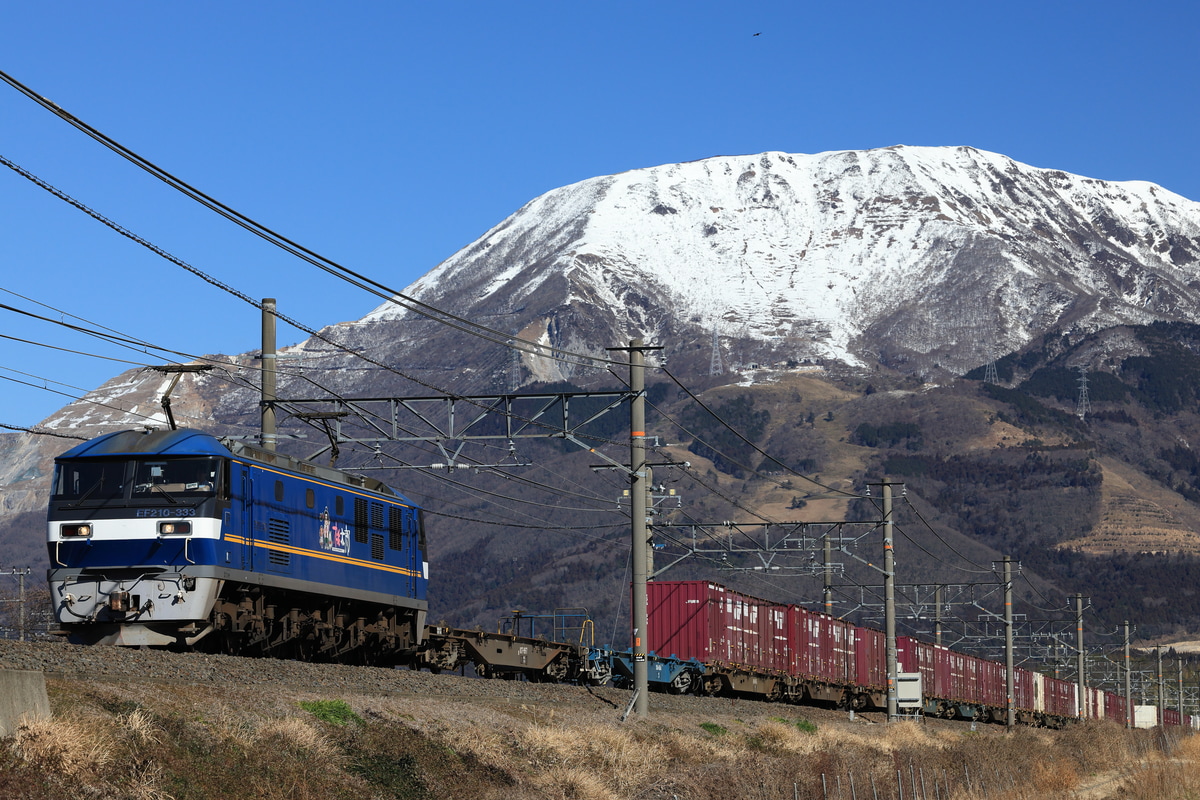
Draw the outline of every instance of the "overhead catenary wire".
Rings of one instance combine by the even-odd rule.
[[[87,441],[86,437],[64,434],[33,427],[16,426],[0,423],[0,428],[18,432],[23,432],[36,435],[83,441]]]
[[[214,286],[234,296],[261,311],[263,304],[244,293],[180,259],[102,215],[26,170],[0,154],[0,162],[23,177],[75,207],[125,237]],[[426,388],[440,395],[459,397],[467,402],[487,408],[470,398],[449,392],[436,385],[333,340],[328,336],[284,314],[274,311],[275,316],[312,337],[324,342],[334,348]],[[514,417],[534,426],[549,427],[539,421]],[[587,438],[614,444],[619,442],[592,436]]]
[[[307,255],[306,261],[320,256],[299,246],[270,230],[264,228],[222,204],[178,180],[168,173],[133,153],[89,126],[67,114],[50,102],[46,108],[52,108],[56,114],[59,114],[82,130],[88,131],[90,135],[95,137],[118,152],[162,179],[192,197],[201,201],[234,221],[239,223],[272,241],[287,243],[291,247],[299,248],[301,252]],[[151,250],[151,251],[193,273],[208,282],[249,303],[256,308],[262,308],[258,302],[228,285],[223,283],[179,259],[174,257],[156,246],[117,224],[62,192],[33,175],[0,155],[0,161],[6,166],[47,191],[75,206],[89,215],[121,234]],[[358,356],[376,366],[384,368],[418,384],[437,390],[437,387],[392,367],[381,363],[331,340],[327,337],[322,336],[319,332],[301,324],[283,314],[276,313],[277,317],[314,337],[321,339],[335,348],[349,354]],[[370,281],[357,273],[351,272],[343,267],[325,259],[319,259],[338,270],[349,273],[355,277],[373,285],[377,288],[388,289],[390,300],[392,295],[397,295],[396,291]],[[4,73],[0,73],[0,77],[4,79],[41,103],[45,100],[34,94],[23,86],[13,80]],[[500,339],[491,339],[507,345],[512,345],[512,338],[504,333],[488,329],[484,326],[478,326],[480,330],[484,330],[496,334]],[[540,347],[533,349],[537,355],[545,355],[547,349]],[[435,321],[445,321],[436,317],[430,316]],[[601,361],[605,363],[620,363],[606,360]],[[589,359],[589,362],[595,362],[599,360]],[[580,354],[569,354],[573,356],[580,356]]]
[[[529,344],[528,348],[521,348],[514,336],[444,311],[386,286],[303,247],[291,240],[230,208],[126,148],[0,71],[0,78],[79,129],[169,185],[250,231],[321,268],[408,310],[471,335],[479,336],[495,343],[526,350],[541,356],[594,365],[615,362],[565,350]],[[811,482],[828,491],[854,496],[842,490],[827,486],[792,469],[761,449],[713,414],[720,421],[762,455],[800,478]],[[58,348],[53,348],[99,358],[109,357]],[[54,346],[4,336],[9,339],[49,347]],[[712,487],[697,479],[698,483],[711,491]],[[414,376],[397,373],[412,381]],[[295,326],[295,321],[279,316]],[[715,492],[729,502],[728,496]],[[296,325],[312,335],[316,333]],[[960,557],[972,562],[950,547]],[[664,369],[677,384],[677,379]]]
[[[664,366],[659,368],[666,375],[695,402],[703,409],[710,414],[727,429],[761,455],[789,473],[820,487],[825,491],[849,497],[860,498],[864,496],[836,488],[827,485],[790,467],[762,449],[729,424],[710,408],[696,395]]]
[[[371,293],[388,302],[464,333],[532,354],[579,365],[598,366],[623,363],[608,358],[573,352],[560,348],[528,342],[439,308],[385,285],[309,249],[224,204],[124,146],[23,84],[7,73],[0,71],[0,79],[54,114],[169,186],[257,236],[324,271]]]
[[[944,546],[960,558],[975,567],[977,572],[992,572],[993,570],[987,569],[961,553],[942,537],[924,517],[916,507],[912,503],[906,492],[901,496],[905,504],[917,517],[921,522],[938,540]]]
[[[205,359],[178,351],[168,350],[140,339],[135,339],[110,328],[105,328],[109,333],[102,334],[61,320],[57,320],[0,304],[0,307],[44,321],[59,325],[63,325],[74,331],[96,336],[106,340],[115,342],[126,347],[136,346],[159,350],[193,360],[209,360],[217,363],[233,365],[233,362],[227,362],[216,359]],[[554,492],[559,495],[563,494],[562,490],[555,489],[546,485],[515,476],[504,476],[510,479],[517,480],[542,489]],[[517,498],[497,493],[490,493],[494,496],[514,502],[535,505],[547,506],[549,505],[522,498]],[[345,401],[339,394],[300,373],[299,377],[309,382],[338,399]],[[580,498],[599,503],[605,502],[603,498],[567,492]],[[105,404],[107,407],[149,420],[154,418]],[[97,324],[59,309],[52,309],[58,312],[86,322],[93,325]],[[17,295],[28,301],[33,302],[48,308],[54,308],[21,295]],[[255,388],[251,383],[245,382],[246,387]],[[577,510],[606,510],[605,509],[579,509]],[[87,398],[74,398],[74,399],[87,401]],[[126,362],[116,359],[125,363],[139,363],[137,362]],[[562,506],[553,506],[557,508],[562,508]]]

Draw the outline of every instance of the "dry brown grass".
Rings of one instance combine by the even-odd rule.
[[[618,796],[650,782],[665,761],[663,749],[658,743],[636,737],[633,729],[622,729],[612,725],[592,725],[582,728],[534,725],[518,733],[519,746],[546,775],[546,786],[557,786],[558,778],[576,776],[582,771],[591,776],[598,785],[607,787]]]
[[[337,767],[345,760],[341,751],[328,737],[307,721],[296,717],[286,717],[281,719],[266,720],[257,730],[254,735],[254,742],[260,746],[280,748],[324,763],[332,767]]]
[[[1030,772],[1030,781],[1034,790],[1046,797],[1073,792],[1078,788],[1080,781],[1078,773],[1073,765],[1059,760],[1052,761],[1040,759],[1033,763]]]
[[[89,719],[63,718],[27,719],[20,724],[16,734],[11,741],[11,746],[18,757],[41,770],[50,771],[74,778],[102,770],[113,757],[114,749],[111,737],[101,725]]]
[[[0,755],[0,796],[11,796],[10,787],[42,784],[24,795],[35,800],[56,800],[68,796],[142,800],[214,800],[218,798],[276,798],[324,800],[406,797],[439,800],[464,797],[509,800],[552,798],[599,800],[640,796],[705,800],[751,797],[767,800],[822,800],[822,775],[835,798],[838,784],[847,799],[852,778],[859,797],[872,797],[872,780],[880,797],[895,796],[898,770],[907,789],[915,779],[929,798],[1040,800],[1140,800],[1200,796],[1200,737],[1125,731],[1108,722],[1051,731],[982,726],[976,731],[944,722],[871,724],[826,711],[747,703],[698,702],[696,712],[654,712],[650,720],[619,722],[613,708],[593,702],[546,707],[413,697],[345,697],[363,722],[339,727],[308,716],[295,706],[301,693],[255,702],[252,689],[153,688],[153,705],[134,706],[124,688],[90,688],[83,700],[60,690],[53,720],[28,724]],[[796,726],[799,715],[816,722],[816,732]],[[336,699],[305,692],[303,698]]]

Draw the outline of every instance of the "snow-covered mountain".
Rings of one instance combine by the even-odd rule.
[[[665,347],[663,354],[679,378],[708,373],[716,338],[724,367],[813,362],[869,371],[884,368],[926,375],[960,374],[1056,328],[1067,334],[1155,320],[1196,320],[1200,305],[1200,205],[1147,182],[1111,183],[1033,167],[968,147],[899,147],[798,156],[775,152],[666,165],[582,181],[539,196],[414,283],[405,294],[457,315],[533,343],[599,356],[634,337]],[[530,380],[588,379],[588,369],[523,351],[518,365],[504,342],[486,342],[387,302],[360,320],[329,326],[322,335],[396,369],[375,368],[316,338],[295,347],[289,367],[342,394],[365,395],[504,392]],[[115,378],[89,398],[66,407],[43,423],[49,430],[87,435],[159,419],[164,375],[133,371]],[[173,394],[182,425],[213,418],[251,430],[258,420],[252,369],[231,383],[229,370],[186,377]],[[49,461],[26,454],[0,469],[6,507],[26,506],[13,492]],[[314,396],[312,384],[284,376],[280,396]]]
[[[460,315],[515,330],[550,345],[593,352],[636,335],[676,352],[717,331],[722,344],[757,361],[819,359],[857,366],[928,370],[935,364],[958,374],[1021,346],[1047,330],[1088,331],[1128,322],[1193,318],[1200,305],[1200,205],[1145,182],[1111,183],[1033,167],[971,148],[896,147],[809,155],[768,153],[673,164],[587,180],[541,195],[413,284],[407,293]],[[360,322],[366,324],[406,318],[399,307],[386,303]]]

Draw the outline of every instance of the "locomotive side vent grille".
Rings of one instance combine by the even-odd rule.
[[[371,527],[373,528],[380,529],[384,527],[384,508],[382,504],[376,503],[371,503]]]
[[[268,522],[268,538],[270,542],[286,544],[290,543],[290,526],[288,520],[284,520],[271,518]]]
[[[372,559],[382,561],[385,555],[384,538],[382,534],[373,534],[371,536],[371,553]]]
[[[403,546],[403,509],[396,507],[389,508],[389,547],[393,550],[401,550]]]
[[[354,542],[364,544],[368,542],[368,501],[362,498],[354,498]]]
[[[278,544],[290,544],[290,524],[288,520],[284,519],[268,518],[267,535],[268,541]],[[267,559],[269,568],[290,568],[290,553],[273,549],[269,549]]]

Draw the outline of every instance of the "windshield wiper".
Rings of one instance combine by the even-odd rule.
[[[95,490],[101,486],[103,482],[103,477],[101,477],[82,495],[75,502],[67,504],[65,508],[74,508],[79,506],[89,498]]]
[[[167,499],[169,503],[173,504],[173,505],[178,503],[178,501],[164,489],[158,484],[152,485],[152,489],[157,491],[163,495]]]

